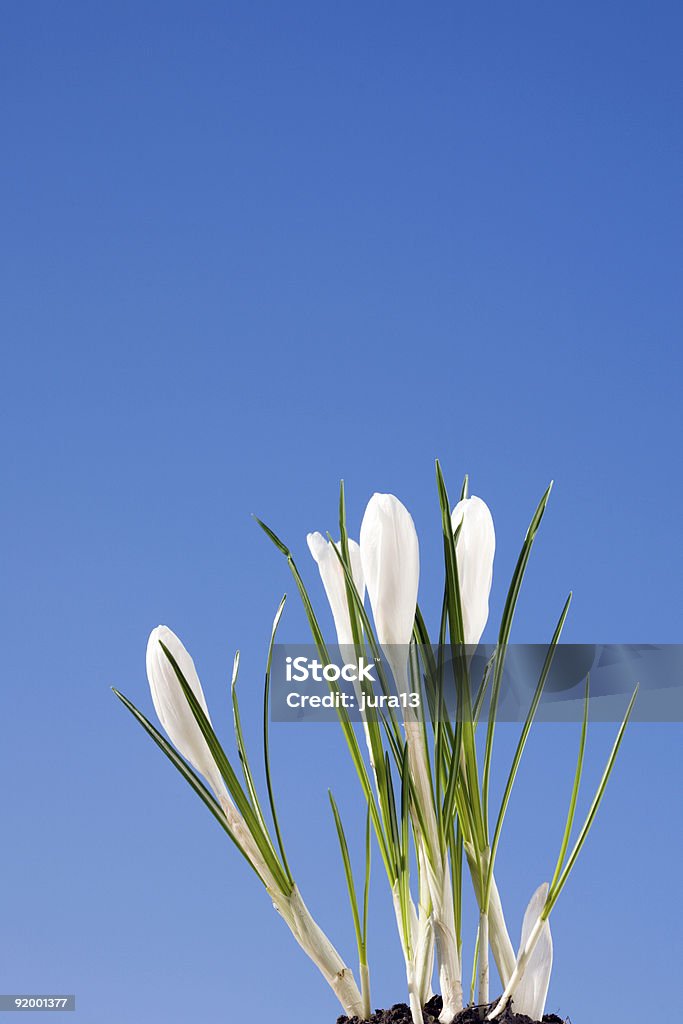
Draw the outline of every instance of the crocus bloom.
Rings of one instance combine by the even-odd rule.
[[[395,674],[404,676],[408,655],[407,646],[411,641],[416,609],[419,577],[419,544],[413,519],[407,509],[394,495],[375,493],[370,500],[363,518],[360,533],[360,551],[362,567],[373,613],[378,638]]]
[[[331,542],[327,541],[319,532],[307,534],[307,542],[311,553],[317,564],[334,620],[338,643],[341,647],[354,644],[346,590],[346,579],[342,566]],[[353,580],[362,603],[365,593],[365,586],[359,545],[354,541],[349,539],[348,548]],[[340,543],[336,547],[340,551]]]
[[[319,968],[339,998],[348,1015],[363,1014],[364,1004],[351,972],[309,913],[296,886],[289,892],[281,892],[263,858],[251,831],[231,800],[205,740],[184,694],[174,669],[159,641],[169,650],[209,721],[209,714],[203,691],[192,658],[178,637],[166,626],[159,626],[151,632],[147,647],[146,666],[153,703],[160,722],[174,746],[211,785],[219,800],[231,832],[266,886],[276,909],[287,923],[300,945]]]
[[[206,701],[192,657],[177,636],[167,626],[158,626],[151,633],[148,641],[146,659],[147,672],[153,703],[161,725],[180,754],[207,780],[222,808],[232,833],[266,884],[273,884],[272,877],[243,819],[233,804],[219,770],[184,694],[174,668],[163,649],[161,643],[169,650],[206,716],[210,720]]]
[[[465,644],[478,645],[488,617],[495,548],[495,532],[492,516],[486,503],[477,496],[460,500],[453,510],[451,522],[454,533],[460,525],[456,548],[456,556],[460,588]]]
[[[544,1013],[553,959],[553,945],[549,922],[544,921],[540,933],[520,979],[515,986],[511,994],[514,1011],[518,1014],[525,1014],[535,1021],[541,1021]],[[523,924],[518,959],[521,954],[539,920],[548,892],[548,884],[544,883],[536,891],[532,897],[525,913]]]
[[[379,641],[390,665],[398,688],[403,691],[410,687],[407,664],[416,611],[419,576],[419,543],[413,519],[403,504],[393,495],[375,493],[367,505],[360,531],[360,548],[362,565]],[[412,781],[416,797],[425,815],[425,834],[421,841],[427,843],[431,856],[428,873],[428,883],[433,906],[432,923],[436,945],[443,1005],[439,1020],[448,1023],[462,1007],[462,988],[459,956],[456,942],[451,881],[447,863],[442,859],[423,734],[415,713],[405,709],[404,718]],[[419,1020],[422,1009],[413,1006],[413,1020]]]
[[[184,694],[174,668],[162,648],[160,641],[170,651],[206,716],[210,720],[207,704],[193,660],[179,638],[167,626],[158,626],[151,632],[147,646],[146,661],[147,674],[154,706],[160,723],[173,744],[181,754],[198,772],[204,776],[217,794],[225,789],[208,746]]]

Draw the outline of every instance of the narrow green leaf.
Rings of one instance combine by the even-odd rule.
[[[463,784],[467,794],[476,841],[479,847],[484,847],[487,841],[485,820],[479,794],[479,781],[467,654],[464,649],[464,634],[456,551],[457,539],[461,524],[455,534],[452,528],[450,500],[438,459],[436,465],[437,484],[441,514],[446,574],[446,588],[449,629],[459,706],[457,719],[456,742],[462,746],[462,766]]]
[[[270,763],[269,726],[270,686],[271,673],[274,645],[278,626],[285,606],[286,598],[286,593],[279,604],[273,623],[268,649],[265,674],[263,712],[264,764],[267,788],[270,808],[283,867],[288,879],[293,887],[295,883],[287,860],[276,808]]]
[[[470,989],[470,1003],[474,1003],[474,997],[476,986],[478,961],[479,959],[480,933],[480,923],[477,928],[472,969]]]
[[[469,477],[467,473],[464,478],[461,490],[460,500],[464,500],[468,498],[469,494]]]
[[[237,682],[239,666],[239,650],[235,655],[231,685],[231,693],[234,729],[238,752],[248,793],[252,807],[260,822],[262,829],[267,833],[267,825],[261,807],[249,762],[242,728],[237,691]]]
[[[406,745],[401,773],[401,824],[400,839],[401,861],[401,889],[402,897],[401,901],[405,920],[405,929],[410,932],[410,922],[408,912],[410,901],[410,848],[409,844],[410,830],[410,807],[420,802],[412,799],[411,777],[408,763],[409,753],[408,745]]]
[[[601,802],[632,712],[638,692],[638,687],[636,687],[619,730],[599,785],[583,826],[561,874],[547,898],[542,914],[543,919],[547,919],[559,896],[568,878],[589,833]]]
[[[457,945],[459,957],[462,963],[462,898],[463,876],[463,836],[459,821],[454,829],[452,823],[449,832],[449,856],[451,872],[451,881],[454,903],[454,915]]]
[[[502,799],[492,841],[486,883],[484,903],[481,909],[487,912],[495,860],[502,831],[503,824],[514,784],[527,741],[544,689],[554,658],[556,650],[569,609],[572,597],[570,592],[556,626],[525,721],[515,752]]]
[[[253,517],[257,523],[275,545],[286,557],[290,557],[290,552],[286,545],[279,538],[272,529],[267,526],[264,522],[255,515]]]
[[[358,951],[359,961],[364,962],[364,952],[363,929],[360,916],[354,879],[347,842],[340,814],[335,800],[332,791],[328,789],[328,794],[335,822],[340,849],[342,857],[356,940]]]
[[[384,769],[382,783],[385,791],[386,821],[388,845],[391,855],[391,864],[394,871],[389,873],[390,882],[400,881],[401,861],[401,847],[394,789],[388,752],[385,754]]]
[[[367,941],[369,910],[369,898],[371,871],[371,821],[369,809],[366,814],[365,847],[365,868],[364,881],[363,904],[362,932],[363,938],[363,949],[367,954]]]
[[[485,667],[481,683],[477,692],[473,706],[473,715],[475,727],[478,725],[488,688],[488,684],[491,676],[492,669],[495,663],[495,653],[489,659]]]
[[[563,838],[549,891],[554,889],[561,872],[569,842],[574,819],[582,774],[587,734],[589,711],[590,687],[590,677],[588,676],[586,682],[586,688],[584,702],[584,713],[577,762]]]
[[[549,499],[553,484],[552,480],[540,501],[529,525],[508,591],[500,625],[496,658],[487,727],[482,785],[482,800],[484,821],[488,832],[488,809],[492,755],[497,709],[504,666],[506,651],[518,598],[533,544]]]
[[[340,542],[342,563],[348,568],[348,574],[345,573],[345,583],[347,606],[356,656],[360,657],[364,653],[363,644],[363,634],[362,627],[359,622],[357,608],[353,598],[353,593],[356,589],[353,579],[347,532],[344,481],[340,481],[339,514]],[[339,552],[331,538],[329,538],[338,554]]]

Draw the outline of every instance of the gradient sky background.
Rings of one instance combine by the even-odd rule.
[[[229,730],[227,683],[234,648],[242,648],[242,709],[256,741],[265,647],[276,602],[290,590],[282,637],[307,637],[286,566],[249,518],[256,511],[291,542],[318,598],[322,593],[304,544],[308,529],[334,529],[338,480],[345,476],[352,527],[373,490],[392,490],[412,509],[423,543],[421,598],[433,618],[442,577],[433,460],[439,454],[454,493],[465,471],[496,517],[498,549],[492,604],[494,626],[530,512],[551,477],[557,481],[515,623],[516,640],[546,640],[570,586],[576,597],[564,638],[584,642],[681,641],[680,442],[681,346],[681,7],[679,3],[101,3],[5,3],[0,48],[2,83],[2,229],[3,675],[0,717],[0,991],[75,991],[82,1024],[215,1024],[247,1015],[288,1024],[332,1024],[337,1005],[213,820],[111,695],[113,683],[149,711],[143,659],[147,633],[159,621],[175,627],[194,654],[216,721]],[[548,1006],[581,1024],[610,1019],[636,1024],[641,1003],[667,1006],[681,969],[680,725],[633,726],[589,844],[553,917],[556,959]],[[350,830],[360,821],[356,784],[335,727],[275,728],[273,750],[289,855],[309,904],[350,960],[355,951],[325,789],[332,780]],[[526,900],[554,865],[576,749],[576,727],[543,727],[533,741],[511,807],[497,874],[516,943]],[[377,857],[371,935],[375,1006],[404,998],[401,959]],[[615,727],[597,727],[591,735],[586,794],[600,772]],[[511,736],[502,730],[498,766],[508,763]]]

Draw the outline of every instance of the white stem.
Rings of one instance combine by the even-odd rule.
[[[522,976],[535,947],[541,935],[545,922],[541,916],[536,922],[523,949],[518,957],[513,971],[507,983],[503,994],[493,1010],[487,1016],[486,1020],[494,1020],[502,1013],[511,995]]]
[[[500,897],[494,874],[491,881],[488,912],[489,940],[491,949],[501,981],[505,986],[515,967],[516,957],[506,924]],[[479,861],[473,846],[466,842],[465,848],[470,874],[478,905],[481,910],[484,895],[481,891],[479,883],[480,867]]]
[[[489,942],[489,924],[487,915],[483,912],[480,912],[479,933],[479,966],[478,989],[478,1003],[481,1005],[488,1003],[489,999],[489,958],[488,954]]]
[[[403,918],[397,882],[392,887],[392,899],[402,951],[406,965],[410,963],[412,958],[412,953],[417,937],[419,925],[417,915],[413,901],[409,898],[409,927],[410,933],[407,938],[404,933]]]
[[[428,920],[424,915],[423,906],[419,906],[420,916],[418,917],[413,900],[409,895],[409,908],[410,946],[414,952],[412,962],[407,949],[403,928],[403,921],[398,891],[394,885],[392,892],[394,908],[401,945],[406,967],[406,975],[409,982],[409,991],[411,985],[417,989],[416,996],[421,1006],[431,997],[431,976],[433,961],[433,940]],[[362,721],[369,761],[375,785],[375,791],[379,792],[369,727],[364,715]],[[342,648],[344,661],[347,665],[355,656],[355,649]],[[359,706],[361,702],[362,688],[358,682],[354,680],[354,687]],[[361,965],[361,981],[363,968]],[[418,1024],[422,1024],[421,1016]]]
[[[278,884],[267,865],[253,837],[240,813],[234,805],[221,779],[220,781],[211,780],[214,791],[223,811],[231,832],[255,869],[268,890],[278,890]]]
[[[364,1018],[363,1001],[352,974],[334,947],[308,911],[296,886],[289,894],[283,893],[267,865],[243,818],[232,802],[222,780],[212,778],[211,782],[232,833],[259,875],[269,894],[275,908],[289,927],[298,943],[319,969],[337,996],[347,1015]]]
[[[361,1020],[366,1018],[364,1001],[353,977],[352,971],[344,963],[340,955],[314,920],[304,903],[298,890],[296,886],[288,896],[276,891],[270,893],[275,908],[288,925],[298,943],[316,965],[337,996],[348,1017],[358,1016]]]
[[[413,1001],[421,1007],[431,995],[431,977],[433,961],[433,939],[427,915],[420,904],[420,916],[416,913],[415,906],[410,895],[408,911],[410,935],[409,947],[414,952],[409,953],[404,932],[402,910],[397,888],[393,886],[392,891],[393,905],[405,964],[412,1012],[416,1012]],[[379,790],[368,724],[364,715],[362,721],[369,761],[375,785],[375,791]],[[347,664],[355,660],[355,648],[342,647],[343,660]],[[354,687],[359,706],[361,702],[362,687],[354,680]],[[421,1008],[417,1024],[422,1024]],[[363,965],[361,965],[361,981],[363,981]],[[369,991],[367,1000],[369,1016]]]
[[[360,972],[361,990],[363,1009],[362,1019],[367,1020],[371,1014],[371,1002],[370,975],[368,963],[360,963],[359,968]]]
[[[418,918],[412,900],[409,909],[409,922],[410,936],[406,937],[404,931],[400,897],[396,883],[392,888],[392,898],[404,959],[408,992],[413,1024],[423,1024],[422,1005],[422,984],[416,969],[417,952],[414,945],[419,926]]]
[[[449,1024],[457,1012],[462,1009],[462,990],[460,961],[457,946],[452,885],[447,858],[442,856],[438,836],[431,789],[420,765],[420,750],[424,748],[418,723],[406,722],[405,728],[409,755],[409,766],[416,789],[416,799],[420,800],[428,833],[434,837],[431,862],[426,844],[430,840],[424,836],[418,836],[418,847],[429,889],[432,905],[432,927],[436,948],[443,1007],[440,1020]],[[426,780],[427,792],[423,791]]]
[[[426,846],[424,860],[433,908],[432,921],[436,948],[443,1007],[439,1020],[444,1024],[449,1024],[463,1006],[461,968],[457,945],[452,887],[448,859],[442,856],[422,724],[413,709],[405,708],[404,723],[408,753],[408,766],[415,792],[415,798],[421,809],[426,833],[421,840]],[[391,665],[399,692],[410,693],[410,687],[407,666],[397,660]]]
[[[424,1024],[424,1019],[422,1009],[422,1004],[415,974],[413,964],[407,964],[406,974],[409,997],[409,1002],[413,1024]]]
[[[429,1001],[433,994],[432,987],[432,979],[434,964],[434,936],[431,919],[421,917],[419,922],[414,956],[415,966],[415,975],[420,1001],[423,1006]]]
[[[440,905],[435,902],[433,917],[433,928],[435,937],[443,1008],[439,1018],[440,1024],[450,1024],[453,1018],[463,1007],[463,997],[460,964],[456,940],[452,894],[449,875],[447,890],[444,894],[444,902]]]
[[[426,865],[424,861],[424,849],[421,843],[417,851],[419,878],[418,916],[415,923],[414,936],[415,961],[416,965],[416,977],[419,988],[421,1004],[424,1006],[432,996],[432,981],[434,965],[434,935],[432,927],[431,916],[432,911]]]

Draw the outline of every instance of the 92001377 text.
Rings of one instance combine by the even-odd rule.
[[[75,1010],[75,995],[68,995],[18,994],[16,995],[0,995],[0,1011],[64,1011]]]

